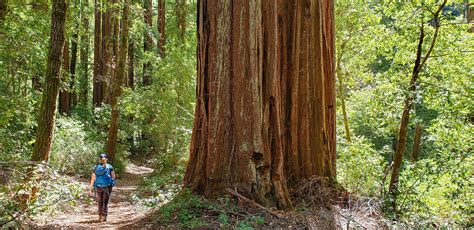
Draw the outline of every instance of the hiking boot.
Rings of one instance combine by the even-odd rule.
[[[103,216],[103,217],[102,221],[105,222],[107,221],[107,216]]]
[[[105,221],[104,220],[104,216],[100,215],[99,216],[99,222]]]

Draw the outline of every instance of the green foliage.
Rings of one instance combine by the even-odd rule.
[[[0,213],[0,225],[7,228],[16,227],[22,221],[39,215],[46,216],[53,216],[62,210],[73,209],[77,204],[77,199],[87,199],[84,195],[85,187],[80,183],[72,180],[51,166],[46,164],[31,164],[28,162],[18,162],[0,165],[0,171],[6,180],[5,183],[0,183],[0,205],[3,209]],[[21,205],[26,198],[30,195],[33,189],[38,189],[34,198],[30,198],[25,204],[25,206]]]
[[[383,183],[387,184],[391,174],[385,175],[386,166],[390,165],[397,141],[399,125],[415,59],[421,23],[424,23],[425,41],[422,48],[422,55],[426,54],[433,38],[434,29],[431,10],[435,12],[441,1],[399,2],[370,1],[365,3],[354,3],[350,1],[336,1],[336,27],[337,59],[336,73],[338,84],[342,84],[338,93],[339,100],[344,95],[353,142],[346,142],[340,107],[337,114],[338,156],[338,180],[347,189],[362,195],[379,196],[388,188],[380,188]],[[472,143],[473,123],[472,78],[474,71],[474,54],[468,47],[474,47],[474,34],[470,33],[463,17],[464,1],[448,1],[447,7],[442,11],[440,31],[431,56],[421,71],[418,81],[414,104],[411,111],[407,144],[399,181],[399,192],[396,213],[386,213],[407,226],[424,226],[431,224],[438,226],[472,226],[472,191],[468,190],[472,187]],[[412,149],[414,128],[418,122],[424,127],[421,139],[421,159],[417,162],[409,162]]]
[[[373,144],[363,137],[355,136],[350,143],[344,142],[343,143],[339,142],[338,149],[338,159],[337,163],[338,175],[337,179],[339,183],[343,184],[348,191],[365,196],[378,196],[382,190],[382,177],[386,164],[386,163],[383,157],[379,152],[375,150]]]
[[[209,201],[208,201],[198,196],[193,195],[189,190],[184,190],[179,194],[170,202],[161,207],[158,214],[158,218],[165,223],[173,221],[175,219],[177,219],[181,227],[198,227],[203,226],[206,224],[201,218],[205,210],[213,206]]]
[[[62,173],[66,173],[72,175],[90,176],[92,166],[96,163],[102,144],[94,141],[90,138],[85,130],[83,125],[80,121],[73,118],[65,117],[61,117],[57,120],[55,134],[51,155],[51,164],[56,165]]]

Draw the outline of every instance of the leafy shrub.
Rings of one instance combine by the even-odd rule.
[[[59,117],[56,124],[55,133],[51,154],[51,164],[56,166],[60,172],[73,175],[88,176],[90,175],[92,167],[97,161],[98,155],[100,153],[103,143],[97,142],[88,137],[90,136],[85,130],[84,126],[81,121],[71,117]]]
[[[5,173],[7,179],[6,183],[0,185],[0,207],[2,207],[2,212],[0,212],[0,226],[8,228],[15,228],[26,219],[32,218],[39,215],[48,216],[53,216],[62,210],[74,208],[78,199],[87,199],[84,192],[86,188],[80,182],[76,182],[65,176],[55,168],[50,165],[42,163],[38,164],[33,164],[29,162],[15,162],[15,164],[0,164],[0,172]],[[36,190],[35,196],[30,196],[33,190]]]
[[[367,196],[374,196],[380,193],[382,177],[386,164],[383,158],[379,152],[375,150],[372,144],[368,140],[363,137],[354,136],[351,142],[343,142],[338,145],[338,155],[337,168],[338,172],[337,179],[348,191]]]

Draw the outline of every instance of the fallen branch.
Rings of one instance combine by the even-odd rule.
[[[226,191],[233,195],[238,197],[243,200],[248,202],[265,211],[279,218],[282,218],[279,214],[259,204],[253,200],[250,199],[244,196],[236,191],[233,190],[229,188],[226,188]]]

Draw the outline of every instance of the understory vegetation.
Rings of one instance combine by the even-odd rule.
[[[474,28],[465,16],[474,9],[463,1],[450,1],[441,12],[439,34],[430,57],[419,75],[408,125],[408,138],[400,171],[396,210],[389,207],[389,187],[400,124],[407,95],[411,95],[410,82],[422,25],[427,39],[421,50],[426,54],[436,26],[432,13],[441,1],[369,1],[356,3],[348,0],[335,1],[336,61],[337,180],[329,182],[321,178],[312,178],[289,193],[296,201],[291,212],[262,208],[233,194],[214,200],[206,199],[181,188],[189,153],[196,101],[197,1],[189,0],[180,5],[176,1],[166,0],[166,57],[160,56],[157,46],[144,50],[145,34],[150,35],[156,43],[160,35],[155,24],[152,28],[143,21],[144,7],[141,1],[130,1],[130,44],[135,44],[127,70],[132,69],[136,85],[125,87],[118,103],[120,118],[116,157],[113,165],[120,178],[130,162],[145,164],[153,168],[154,173],[143,178],[137,200],[158,209],[149,219],[165,227],[231,227],[246,229],[271,227],[300,228],[311,226],[370,227],[474,227],[474,156],[473,152],[474,140]],[[75,74],[66,73],[60,89],[74,85],[72,91],[78,94],[78,103],[66,114],[57,114],[49,163],[31,163],[42,90],[35,88],[32,78],[37,78],[40,85],[44,85],[50,23],[50,5],[45,9],[33,7],[35,1],[8,1],[8,12],[1,17],[0,29],[0,226],[14,227],[26,223],[38,215],[52,215],[75,204],[76,200],[86,200],[85,188],[76,179],[89,177],[99,154],[105,151],[112,108],[106,103],[99,107],[93,105],[93,82],[94,4],[90,1],[70,1],[66,23],[66,38],[89,50],[84,62],[78,58]],[[150,84],[143,84],[144,67],[152,78]],[[32,191],[37,192],[33,199],[23,199]],[[327,201],[317,201],[317,194],[323,194]],[[86,29],[82,24],[86,17],[90,23]],[[419,142],[414,141],[418,131]],[[81,97],[84,88],[88,93]],[[323,189],[329,183],[330,190]]]

